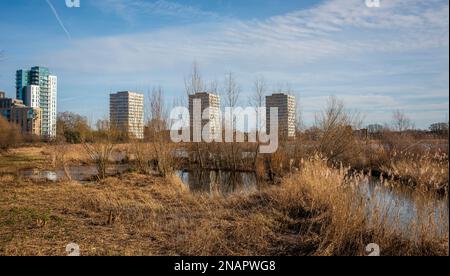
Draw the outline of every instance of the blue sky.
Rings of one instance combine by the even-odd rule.
[[[296,0],[184,0],[81,0],[81,8],[67,8],[64,0],[49,0],[58,14],[60,23],[46,0],[0,1],[0,49],[3,53],[3,59],[0,63],[0,90],[6,90],[9,96],[14,96],[14,80],[15,70],[36,65],[47,66],[59,79],[58,111],[75,111],[94,121],[108,116],[108,93],[120,90],[133,90],[145,93],[155,86],[163,85],[169,104],[184,96],[184,80],[194,60],[198,63],[205,81],[222,81],[227,72],[233,71],[242,89],[240,105],[247,105],[253,81],[257,76],[264,76],[271,91],[289,85],[298,98],[301,114],[307,126],[313,123],[315,113],[325,106],[327,97],[334,95],[344,100],[347,106],[362,113],[366,123],[388,123],[394,110],[401,109],[415,121],[418,127],[426,128],[430,123],[447,120],[449,107],[449,4],[447,0],[382,0],[379,8],[368,8],[363,0],[300,1]]]

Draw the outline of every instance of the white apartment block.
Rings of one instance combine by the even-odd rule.
[[[42,136],[50,138],[56,138],[57,112],[57,77],[52,75],[48,75],[45,79],[42,84],[39,88],[39,106],[42,110]],[[28,94],[28,90],[30,90],[30,98],[32,101],[33,95],[37,95],[37,89],[30,86],[30,88],[26,87],[26,94]],[[29,105],[33,103],[29,102],[26,104]],[[34,89],[34,92],[31,91]],[[25,96],[28,97],[28,95]]]
[[[221,135],[221,125],[220,118],[221,114],[220,107],[220,96],[210,93],[203,92],[201,93],[197,93],[189,96],[189,105],[190,123],[191,141],[197,142],[198,140],[202,141],[202,137],[212,141],[213,140]],[[195,102],[200,103],[202,107],[198,110],[196,110],[194,104]],[[200,129],[200,137],[198,137],[198,129],[193,126],[198,126]],[[209,109],[206,112],[205,109]]]
[[[44,106],[44,110],[47,109],[48,116],[48,120],[44,123],[46,124],[45,128],[47,128],[48,132],[43,135],[53,138],[56,137],[57,115],[57,76],[51,75],[49,75],[48,80],[48,88],[47,103],[45,107]],[[41,93],[42,95],[42,90]]]
[[[296,127],[295,128],[296,116],[296,101],[295,96],[279,93],[280,94],[275,94],[266,97],[266,123],[267,127],[265,131],[270,132],[270,108],[274,107],[278,107],[278,126],[280,137],[284,137],[289,138],[295,137]]]
[[[25,101],[24,102],[27,106],[35,108],[40,108],[40,86],[36,85],[30,85],[26,87],[25,97]]]
[[[118,129],[126,132],[130,138],[140,139],[144,139],[144,94],[136,93],[128,91],[124,91],[122,92],[118,92],[110,95],[110,124]]]

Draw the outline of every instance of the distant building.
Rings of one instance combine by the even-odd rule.
[[[44,115],[48,116],[45,122],[43,129],[43,135],[51,137],[56,137],[57,115],[57,77],[50,74],[48,79],[49,83],[48,92],[43,94],[42,89],[40,92],[40,108],[44,111]]]
[[[365,140],[367,140],[369,137],[369,131],[366,127],[366,129],[361,129],[353,130],[353,135],[360,139]]]
[[[16,98],[23,101],[25,97],[24,96],[25,92],[24,91],[29,84],[30,86],[30,70],[17,70],[16,73]]]
[[[4,117],[9,123],[17,125],[18,127],[24,135],[32,135],[41,136],[42,126],[42,112],[40,108],[31,107],[25,106],[21,100],[6,98],[4,93],[0,93],[0,115]]]
[[[2,92],[1,94],[0,92],[0,109],[8,109],[15,105],[23,105],[23,102],[20,100],[8,98],[5,97],[6,93]]]
[[[41,109],[24,106],[18,107],[11,108],[11,113],[9,121],[10,123],[15,124],[20,128],[23,134],[30,135],[41,136],[42,120],[42,114]]]
[[[279,133],[282,137],[291,138],[295,137],[296,128],[295,124],[296,120],[296,101],[295,96],[280,93],[269,96],[266,96],[266,131],[269,132],[271,127],[270,122],[270,109],[274,107],[278,107],[278,125]]]
[[[40,86],[36,85],[30,85],[25,87],[24,103],[27,103],[29,107],[39,108],[40,106]]]
[[[128,91],[124,91],[122,92],[118,92],[110,95],[110,122],[112,126],[127,133],[130,138],[144,139],[144,95]]]
[[[56,137],[57,95],[57,76],[51,75],[48,68],[36,66],[31,68],[31,70],[17,70],[16,75],[16,96],[18,100],[22,100],[25,106],[37,108],[38,106],[42,111],[42,135],[46,137],[52,138]]]
[[[220,115],[220,96],[211,93],[201,92],[189,96],[189,103],[190,125],[191,141],[195,141],[194,137],[202,141],[202,132],[205,131],[205,135],[210,140],[214,140],[220,133],[221,128]],[[194,110],[194,101],[197,100],[201,103],[201,108],[200,113],[196,113],[196,110]],[[200,137],[195,137],[195,125],[200,126]],[[209,119],[202,119],[202,115],[207,108],[209,108],[209,112],[205,115]],[[207,129],[207,125],[209,126]]]

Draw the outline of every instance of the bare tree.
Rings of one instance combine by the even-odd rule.
[[[264,106],[265,98],[267,91],[267,85],[266,81],[264,77],[260,76],[255,79],[253,83],[253,94],[249,97],[249,102],[251,106],[255,107],[256,111],[257,111],[257,115],[259,115],[259,108],[263,107]],[[258,122],[258,131],[260,131],[260,125]]]
[[[199,68],[198,64],[194,61],[192,65],[191,71],[188,77],[185,77],[184,84],[185,82],[185,89],[187,96],[197,93],[202,92],[205,88],[204,82],[203,82]]]
[[[227,74],[226,74],[224,82],[224,84],[222,92],[223,97],[225,100],[224,104],[225,102],[226,107],[233,109],[237,107],[237,102],[238,102],[241,90],[240,86],[237,83],[233,73],[231,72]],[[236,126],[236,122],[235,118],[232,118],[233,122],[232,123],[232,127],[234,131]]]
[[[233,73],[231,71],[230,73],[226,74],[224,82],[223,93],[225,99],[225,103],[228,107],[235,108],[237,104],[240,95],[241,89],[240,87],[237,83]]]
[[[153,88],[152,92],[149,96],[149,106],[150,110],[149,111],[148,126],[152,131],[157,132],[165,131],[167,128],[167,112],[165,104],[164,93],[164,89],[160,86]]]
[[[58,139],[63,140],[68,143],[80,143],[85,140],[85,137],[87,137],[91,131],[87,118],[71,112],[64,112],[58,113],[57,120],[57,133]]]
[[[399,110],[397,110],[393,112],[393,119],[392,126],[395,131],[402,132],[409,130],[414,128],[414,125],[410,118],[403,112]]]
[[[352,129],[359,128],[361,121],[358,113],[353,114],[347,111],[343,102],[335,97],[333,96],[328,99],[327,107],[320,113],[316,115],[315,128],[319,130],[319,142],[317,147],[318,151],[327,157],[331,161],[349,161],[356,149],[356,142]]]
[[[217,80],[214,80],[210,82],[208,86],[208,92],[215,94],[217,94],[219,89],[219,84]]]
[[[257,144],[255,148],[253,165],[256,170],[259,151],[260,149],[260,143],[258,137],[263,130],[264,127],[262,117],[263,114],[260,114],[262,106],[264,108],[265,97],[267,90],[267,84],[265,78],[262,76],[258,76],[260,77],[255,78],[253,85],[253,93],[249,100],[251,106],[255,108],[257,118],[256,121],[257,126],[256,129]]]
[[[441,122],[439,123],[434,123],[430,125],[429,129],[432,133],[437,134],[444,135],[448,135],[449,129],[449,124],[445,122]]]
[[[227,107],[231,108],[232,110],[237,107],[238,102],[241,90],[232,72],[225,75],[223,91],[222,92],[225,99],[225,103]],[[234,140],[230,144],[230,149],[227,154],[231,156],[227,159],[231,160],[231,164],[227,165],[234,170],[237,170],[238,160],[241,160],[241,156],[239,156],[239,148],[237,144]],[[232,118],[229,118],[233,121],[229,122],[231,125],[231,129],[234,138],[234,132],[237,131],[236,126],[236,117],[231,114]]]
[[[167,111],[164,96],[164,89],[160,86],[154,88],[149,96],[149,100],[148,123],[147,127],[148,131],[148,136],[150,139],[150,143],[146,143],[142,141],[133,141],[132,149],[135,157],[137,166],[140,172],[146,174],[150,174],[154,168],[160,175],[165,177],[173,173],[176,158],[175,153],[176,148],[168,141],[167,133],[168,121]]]
[[[200,73],[197,62],[194,61],[192,65],[191,71],[188,77],[185,77],[184,83],[185,85],[185,90],[187,98],[191,95],[195,94],[196,93],[203,92],[205,86]],[[197,155],[200,162],[200,166],[203,167],[202,157],[199,143],[195,143],[196,151],[196,155]],[[183,105],[187,105],[185,99],[182,99]]]
[[[159,86],[153,88],[151,92],[149,92],[148,97],[149,101],[147,105],[148,108],[147,113],[145,135],[146,140],[150,142],[150,144],[140,140],[133,140],[131,149],[133,153],[137,168],[142,174],[151,174],[153,167],[152,162],[157,163],[158,158],[159,146],[162,141],[164,131],[167,129],[167,121],[164,97],[164,92],[163,87]]]

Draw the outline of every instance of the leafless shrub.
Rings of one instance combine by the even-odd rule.
[[[112,153],[114,149],[114,145],[108,141],[101,141],[103,142],[87,143],[83,144],[86,152],[95,164],[97,168],[98,174],[98,178],[101,179],[105,178],[107,175],[107,166],[111,158]]]
[[[131,151],[133,154],[134,159],[136,168],[140,174],[151,174],[152,170],[151,157],[151,147],[149,143],[138,140],[133,140],[131,143]]]
[[[149,174],[155,169],[160,175],[165,177],[170,175],[174,172],[177,162],[176,147],[170,143],[168,135],[168,119],[164,95],[164,91],[162,87],[154,87],[149,97],[149,106],[147,122],[147,133],[146,142],[140,141],[134,141],[132,148],[138,169],[142,173]],[[198,78],[197,74],[194,79]]]
[[[169,175],[173,174],[177,164],[176,148],[174,145],[160,140],[160,141],[153,143],[154,154],[154,158],[156,161],[156,167],[159,174],[164,177],[171,176]]]
[[[103,128],[98,132],[101,132],[101,135],[97,134],[96,137],[89,139],[94,142],[84,142],[83,145],[85,151],[91,160],[95,163],[98,172],[97,179],[104,179],[107,175],[107,168],[112,156],[115,146],[114,142],[117,141],[117,137],[121,134],[112,127],[107,128]]]
[[[335,97],[330,97],[328,101],[327,106],[321,113],[316,115],[315,127],[318,132],[318,140],[317,151],[324,155],[332,162],[338,162],[342,161],[349,162],[358,155],[359,151],[357,141],[353,133],[354,128],[358,128],[360,124],[359,114],[352,114],[346,110],[343,102]]]
[[[71,180],[72,179],[69,168],[68,167],[68,163],[67,156],[70,151],[70,146],[64,142],[62,141],[57,141],[52,145],[50,146],[52,159],[52,164],[55,170],[56,169],[61,168],[64,170],[65,176],[67,180]]]
[[[399,110],[398,110],[394,112],[392,117],[393,121],[392,122],[392,126],[393,130],[400,132],[405,132],[403,131],[414,129],[414,124],[408,116],[403,112]]]

